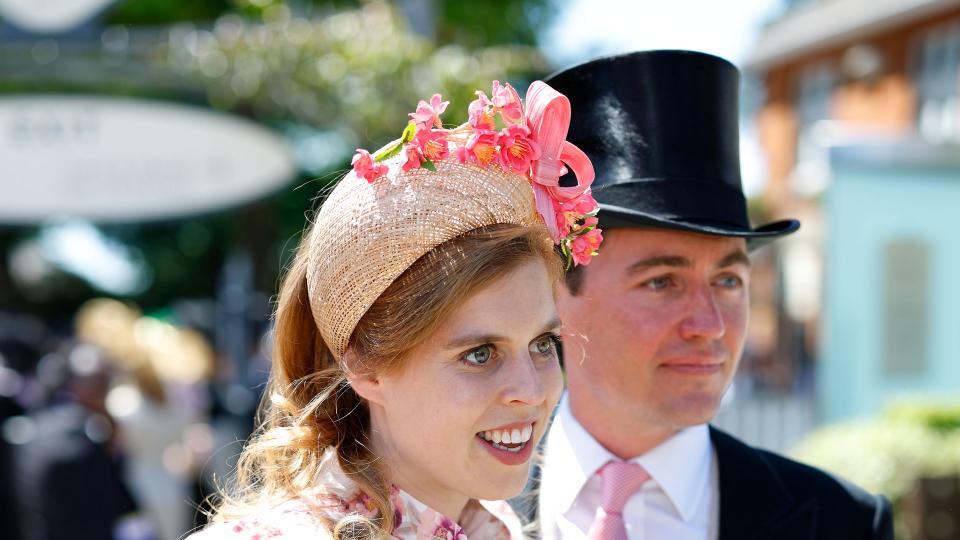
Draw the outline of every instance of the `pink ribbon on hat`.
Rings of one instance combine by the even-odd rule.
[[[571,106],[568,98],[542,81],[533,81],[526,94],[526,113],[528,126],[532,133],[531,137],[539,146],[541,151],[540,158],[532,162],[532,178],[537,208],[555,241],[559,241],[563,236],[556,223],[557,201],[572,200],[582,195],[589,189],[595,178],[595,172],[591,162],[584,152],[566,140],[571,118]],[[567,172],[567,167],[574,172],[578,182],[576,186],[559,187],[559,178]]]

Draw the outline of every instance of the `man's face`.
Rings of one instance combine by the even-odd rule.
[[[586,269],[577,296],[564,290],[557,303],[564,323],[565,359],[573,410],[590,408],[628,429],[633,426],[673,430],[710,421],[735,371],[743,347],[748,315],[749,264],[743,239],[654,229],[615,229],[607,232],[600,253]]]

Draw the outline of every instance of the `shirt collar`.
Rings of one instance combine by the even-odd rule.
[[[714,458],[707,425],[703,424],[684,429],[643,455],[630,460],[644,467],[654,481],[664,492],[684,521],[693,519],[697,507],[709,486],[709,473]],[[599,443],[574,416],[566,392],[562,398],[547,441],[544,463],[562,463],[564,474],[555,476],[550,487],[551,494],[562,514],[569,509],[588,480],[607,462],[617,458]]]
[[[692,520],[699,504],[709,487],[709,480],[713,457],[713,453],[707,424],[702,424],[683,429],[650,451],[630,461],[640,464],[647,471],[665,493],[685,522]]]
[[[568,394],[564,393],[562,397],[549,432],[544,457],[545,468],[555,463],[562,474],[553,474],[549,492],[561,514],[569,510],[587,481],[608,461],[613,458],[612,454],[596,441],[576,419],[573,415],[569,403]]]

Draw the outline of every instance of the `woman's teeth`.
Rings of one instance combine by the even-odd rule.
[[[482,432],[477,435],[493,444],[491,445],[499,449],[513,452],[517,452],[524,447],[526,442],[530,440],[533,430],[532,425],[527,425],[522,428],[516,428],[509,430],[491,430]],[[506,445],[518,445],[516,446],[504,446]]]

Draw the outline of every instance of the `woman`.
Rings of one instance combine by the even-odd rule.
[[[530,86],[526,112],[514,88],[494,82],[492,97],[478,91],[466,125],[444,130],[440,117],[447,105],[438,95],[419,104],[401,138],[373,155],[358,149],[351,172],[334,189],[318,213],[283,282],[276,315],[275,356],[262,411],[262,426],[242,452],[234,491],[220,502],[212,525],[195,537],[206,540],[223,537],[400,538],[503,539],[520,537],[519,522],[502,500],[518,494],[526,482],[532,452],[543,434],[563,384],[555,348],[559,324],[552,294],[564,270],[554,244],[568,263],[587,264],[602,239],[594,217],[597,206],[589,191],[594,171],[585,155],[565,140],[570,113],[567,99],[539,81]],[[557,186],[565,164],[579,177],[577,187]]]

